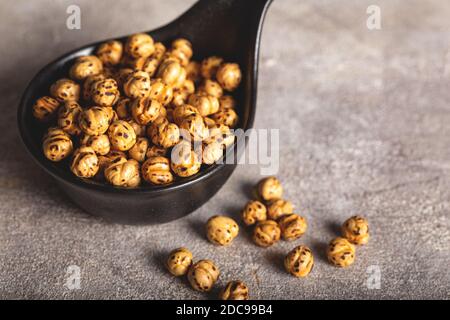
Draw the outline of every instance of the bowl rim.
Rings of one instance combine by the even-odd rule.
[[[219,164],[215,163],[201,170],[196,174],[190,177],[178,179],[171,183],[166,185],[153,185],[145,183],[136,188],[126,188],[114,186],[106,183],[92,182],[87,179],[77,177],[66,169],[54,170],[57,163],[49,160],[44,157],[40,151],[39,155],[35,154],[41,150],[35,146],[31,138],[31,134],[25,124],[25,116],[27,112],[27,107],[30,103],[33,90],[37,79],[41,78],[52,66],[65,59],[70,59],[82,55],[81,52],[94,48],[100,44],[113,39],[108,39],[83,46],[80,48],[72,50],[48,63],[34,75],[27,85],[21,96],[16,115],[20,138],[26,149],[36,163],[46,172],[58,181],[63,183],[67,183],[76,188],[81,189],[89,189],[97,192],[133,195],[165,193],[178,190],[200,182],[207,179],[227,165],[236,166],[237,159],[231,164],[223,163]],[[249,93],[250,97],[250,110],[247,121],[241,129],[245,131],[253,126],[256,108],[256,96],[259,50],[255,50],[255,55],[252,57],[256,63],[251,73],[251,80],[252,85]],[[235,150],[236,142],[226,149],[223,158],[225,158]],[[149,33],[161,31],[167,26],[164,26]],[[122,39],[125,37],[117,37],[116,39]],[[244,145],[248,144],[245,140]]]

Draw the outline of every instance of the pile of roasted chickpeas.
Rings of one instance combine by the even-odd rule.
[[[292,202],[283,199],[283,188],[279,180],[274,177],[269,177],[260,181],[255,188],[255,200],[248,201],[241,213],[243,223],[247,226],[253,226],[253,234],[252,238],[255,244],[261,247],[266,248],[278,242],[281,238],[287,241],[293,241],[304,235],[307,229],[306,219],[294,213]],[[166,263],[168,270],[175,276],[187,275],[189,282],[194,289],[200,291],[210,291],[220,275],[218,267],[211,260],[202,260],[193,264],[192,252],[185,248],[180,248],[171,252]],[[330,263],[337,267],[346,267],[354,263],[355,255],[355,245],[363,245],[368,243],[369,237],[369,230],[368,221],[360,216],[353,216],[344,222],[341,229],[342,236],[334,239],[327,245],[327,256]],[[208,220],[206,226],[206,237],[213,244],[224,246],[230,245],[239,232],[239,227],[235,220],[227,216],[215,215]],[[314,267],[314,257],[311,249],[304,245],[298,245],[285,255],[284,264],[287,273],[299,278],[306,277]],[[249,300],[249,289],[243,281],[230,281],[221,292],[220,298],[224,300]]]
[[[149,184],[161,185],[170,183],[177,177],[184,178],[198,173],[203,165],[211,165],[222,157],[224,149],[234,143],[235,137],[231,131],[238,123],[235,100],[232,95],[241,82],[241,71],[238,64],[225,62],[222,58],[213,55],[200,62],[192,60],[193,50],[191,43],[186,39],[175,39],[167,49],[163,43],[155,42],[149,34],[133,34],[126,42],[112,41],[101,44],[94,55],[78,57],[70,69],[68,78],[59,79],[50,87],[48,95],[38,99],[33,106],[34,117],[49,127],[43,139],[43,153],[51,161],[57,162],[70,158],[70,169],[77,177],[98,179],[119,187],[134,188],[140,185],[142,179]],[[176,147],[177,160],[169,156]]]

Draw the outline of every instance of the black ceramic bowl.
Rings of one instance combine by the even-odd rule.
[[[199,173],[191,177],[178,180],[167,186],[154,186],[143,184],[137,189],[124,189],[87,179],[80,179],[73,175],[68,168],[67,160],[60,163],[54,163],[45,158],[42,151],[42,136],[47,128],[35,120],[32,114],[32,106],[36,99],[48,93],[49,86],[59,78],[66,77],[73,60],[79,56],[91,54],[101,41],[70,53],[44,67],[33,79],[25,90],[18,109],[18,124],[21,137],[28,151],[37,164],[53,177],[62,190],[79,206],[89,213],[117,222],[131,224],[150,224],[167,222],[185,216],[202,205],[220,189],[230,176],[235,168],[236,164],[217,164],[203,168]],[[217,1],[201,0],[177,20],[159,29],[148,32],[155,40],[166,44],[178,37],[184,37],[190,40],[196,53],[193,59],[198,60],[213,54],[223,56],[226,60],[240,63],[243,75],[243,80],[235,96],[239,105],[238,112],[240,119],[238,127],[245,130],[252,127],[256,103],[257,69],[259,38],[263,17],[270,1],[264,0],[253,2],[235,0]],[[226,155],[234,151],[235,146],[228,149]],[[255,3],[259,3],[258,8],[253,7]]]

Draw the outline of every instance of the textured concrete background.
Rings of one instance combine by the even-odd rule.
[[[260,178],[258,166],[239,167],[220,193],[189,217],[166,225],[138,227],[115,225],[88,216],[69,202],[53,183],[27,156],[19,140],[15,123],[16,106],[26,84],[40,67],[66,51],[95,40],[151,29],[174,18],[193,2],[172,0],[159,1],[141,0],[99,1],[3,0],[0,4],[1,37],[0,88],[0,298],[120,298],[181,299],[216,298],[217,290],[230,279],[241,279],[249,284],[253,299],[394,298],[450,298],[450,213],[450,92],[449,88],[450,68],[450,5],[447,1],[345,0],[276,0],[267,17],[262,40],[261,66],[256,127],[281,129],[281,169],[279,175],[286,188],[286,197],[295,203],[297,212],[307,217],[309,224],[308,234],[293,243],[282,242],[266,250],[255,247],[244,229],[230,248],[216,248],[204,238],[203,225],[212,214],[236,215],[248,199],[248,186]],[[189,247],[197,258],[211,258],[223,270],[216,290],[208,294],[195,293],[183,280],[173,278],[163,269],[162,260],[172,248],[183,245]],[[372,238],[369,245],[358,249],[356,264],[344,270],[333,268],[324,259],[325,244],[337,234],[336,226],[353,214],[363,214],[371,221]],[[312,247],[317,264],[307,279],[296,279],[283,272],[282,257],[294,246],[302,243]],[[82,31],[70,31],[65,28],[66,7],[74,2],[82,8]],[[379,4],[382,11],[382,30],[370,31],[365,27],[366,9],[369,4]],[[65,286],[68,265],[81,266],[81,290],[70,291]],[[381,267],[381,290],[369,289],[367,268],[372,265]]]

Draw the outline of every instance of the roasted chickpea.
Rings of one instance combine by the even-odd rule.
[[[189,40],[182,38],[178,38],[172,42],[172,49],[175,49],[180,50],[189,60],[193,55],[193,51],[191,42]]]
[[[162,157],[167,155],[168,150],[165,148],[159,146],[153,145],[147,149],[146,157],[148,158],[161,156]]]
[[[231,128],[235,128],[237,124],[239,119],[237,114],[235,110],[230,108],[231,109],[221,109],[217,112],[215,113],[211,116],[214,121],[218,124],[222,124],[226,125]]]
[[[58,110],[58,126],[66,132],[71,135],[75,135],[76,136],[80,134],[81,130],[78,124],[79,115],[82,111],[81,106],[77,102],[73,101],[68,101]]]
[[[44,137],[43,142],[43,151],[46,158],[52,161],[57,162],[62,160],[72,153],[73,149],[73,144],[71,139],[69,135],[60,128],[50,128],[47,133]]]
[[[125,50],[128,55],[134,58],[143,58],[148,57],[154,53],[155,49],[153,38],[149,34],[139,33],[130,36],[127,40],[125,46]]]
[[[35,104],[33,106],[33,114],[35,118],[41,121],[48,121],[55,114],[58,109],[60,105],[60,104],[57,100],[53,98],[48,96],[44,96],[36,100]]]
[[[147,151],[149,146],[149,142],[147,138],[143,137],[137,137],[136,143],[129,149],[128,153],[129,157],[139,162],[143,162],[145,160]]]
[[[94,150],[97,155],[101,155],[103,156],[107,155],[110,151],[110,147],[111,147],[109,139],[107,135],[105,134],[101,134],[103,135],[93,136],[85,135],[81,140],[81,144],[90,147]]]
[[[180,129],[182,129],[181,134],[185,133],[189,133],[190,136],[193,141],[203,141],[209,137],[209,130],[203,120],[202,116],[198,114],[194,114],[187,117],[181,122]]]
[[[241,81],[242,76],[241,71],[238,64],[234,63],[223,63],[218,69],[216,75],[217,80],[221,87],[228,91],[234,91],[239,85]]]
[[[120,91],[119,93],[117,82],[113,79],[103,79],[105,80],[100,80],[92,84],[91,88],[92,96],[92,100],[98,105],[106,107],[110,107],[115,104],[118,100],[120,96]]]
[[[164,148],[168,148],[172,147],[178,143],[180,139],[180,132],[179,128],[176,124],[170,123],[165,117],[160,117],[152,123],[152,125],[148,127],[148,136],[151,137],[152,142],[156,145],[158,145]]]
[[[123,46],[121,42],[113,40],[114,41],[109,41],[104,43],[99,46],[96,52],[96,54],[103,64],[109,66],[113,66],[119,64],[121,60],[123,52]]]
[[[222,291],[220,295],[221,300],[249,300],[249,291],[247,285],[241,281],[230,281]]]
[[[219,83],[215,81],[208,79],[207,78],[199,88],[198,91],[201,93],[208,94],[206,95],[212,96],[218,99],[223,95],[223,90]]]
[[[201,158],[198,153],[193,150],[190,143],[186,141],[182,141],[172,148],[171,161],[171,168],[175,174],[181,177],[188,177],[193,175],[199,172],[202,163]]]
[[[208,79],[212,79],[216,77],[216,74],[219,67],[223,62],[223,59],[214,55],[203,60],[201,64],[201,74],[203,78]]]
[[[93,148],[85,146],[82,146],[74,152],[74,154],[71,165],[71,171],[77,176],[81,178],[91,178],[95,176],[98,172],[99,168],[98,158]]]
[[[189,268],[192,264],[193,260],[193,256],[191,252],[186,248],[182,247],[174,250],[170,253],[166,263],[167,268],[172,275],[177,276],[182,276],[187,274]]]
[[[131,116],[131,110],[130,112],[131,106],[131,99],[127,98],[120,98],[114,108],[120,120],[124,120],[130,118]]]
[[[236,107],[236,102],[234,98],[230,95],[224,95],[219,98],[219,105],[220,105],[219,109],[222,110],[231,109],[235,109]]]
[[[289,214],[283,216],[278,220],[281,230],[281,234],[284,240],[290,241],[298,238],[302,236],[306,232],[307,228],[307,223],[305,218],[295,214]]]
[[[197,82],[200,81],[201,77],[201,67],[199,62],[195,61],[190,61],[186,67],[187,77],[187,79],[193,81],[193,82]]]
[[[223,146],[219,143],[214,141],[208,144],[204,143],[202,147],[202,159],[203,163],[207,164],[211,164],[215,163],[223,157]]]
[[[216,282],[220,274],[220,271],[211,260],[201,260],[196,263],[190,266],[188,273],[188,279],[193,289],[205,292],[210,291],[213,286]]]
[[[210,218],[207,223],[206,228],[207,233],[207,237],[209,241],[215,244],[224,246],[229,245],[232,241],[238,234],[239,228],[236,222],[232,219],[228,217],[224,216],[217,215]]]
[[[166,52],[165,57],[164,55],[163,61],[167,60],[172,59],[178,62],[179,62],[182,67],[186,67],[189,63],[189,61],[188,57],[184,54],[182,50],[174,48],[173,47],[170,51]]]
[[[119,158],[126,160],[126,156],[124,152],[114,150],[110,150],[109,154],[103,155],[98,155],[98,159],[99,169],[97,173],[94,178],[101,181],[104,181],[105,179],[104,173],[106,168],[111,164],[114,159]]]
[[[314,259],[311,251],[307,246],[300,245],[288,253],[284,260],[284,264],[287,272],[296,277],[306,277],[310,273],[313,268],[314,264]]]
[[[129,75],[123,86],[125,94],[129,97],[133,99],[148,97],[150,93],[151,84],[150,77],[147,72],[139,71],[135,71]]]
[[[117,150],[122,151],[126,151],[130,149],[136,142],[136,134],[132,126],[127,122],[123,120],[119,120],[112,123],[108,130],[108,134],[112,147]]]
[[[147,73],[151,77],[153,77],[156,73],[161,63],[162,62],[158,59],[152,56],[148,57],[149,58],[144,59],[143,64],[138,69],[143,71]]]
[[[133,118],[138,124],[142,125],[146,125],[153,121],[155,121],[160,115],[161,110],[162,106],[157,100],[152,99],[148,98],[143,98],[137,99],[132,103],[131,107],[131,111]]]
[[[267,206],[268,214],[269,218],[275,220],[279,219],[282,215],[289,214],[293,213],[293,207],[292,202],[281,199],[277,199],[279,200],[275,200],[269,201],[269,202]]]
[[[108,182],[115,186],[127,188],[134,188],[140,185],[139,163],[135,159],[128,160],[122,157],[116,157],[107,167],[105,170],[105,177]]]
[[[109,107],[105,107],[95,106],[88,109],[82,111],[79,116],[79,125],[81,129],[85,134],[90,135],[100,135],[105,133],[108,129],[110,123],[114,115],[113,115]]]
[[[90,76],[85,79],[83,85],[83,98],[85,101],[89,101],[92,98],[93,86],[97,81],[105,80],[107,78],[106,77],[102,72],[101,74],[95,75]]]
[[[327,253],[328,260],[333,264],[338,267],[346,267],[354,263],[355,255],[355,246],[348,241],[348,240],[344,238],[338,237],[330,242],[328,246]]]
[[[363,245],[368,243],[369,237],[369,228],[368,221],[364,218],[360,216],[353,216],[344,222],[342,229],[342,233],[344,237],[352,243],[358,245]]]
[[[166,51],[166,49],[163,44],[158,42],[159,43],[155,43],[155,51],[150,57],[146,58],[142,66],[142,71],[144,71],[148,73],[150,77],[153,77],[156,73],[162,61],[162,59]]]
[[[213,96],[205,94],[200,93],[198,94],[194,94],[190,95],[188,102],[191,105],[196,108],[199,112],[202,117],[207,116],[215,113],[219,111],[219,102],[217,98]]]
[[[177,60],[169,59],[162,62],[158,70],[157,77],[161,79],[165,84],[170,85],[174,87],[180,85],[181,87],[186,78],[186,71]]]
[[[158,185],[167,184],[172,182],[174,178],[170,170],[170,162],[167,158],[163,157],[151,157],[146,160],[142,166],[141,170],[143,179],[148,182],[154,184]]]
[[[235,137],[228,126],[224,125],[215,125],[211,127],[207,126],[209,127],[209,137],[204,142],[208,144],[214,142],[219,144],[225,149],[232,145],[235,141]],[[206,124],[206,119],[205,122]]]
[[[162,104],[164,106],[168,105],[172,100],[173,98],[173,90],[170,86],[166,84],[160,79],[156,79],[156,80],[151,82],[151,85],[149,97],[152,99],[156,100]]]
[[[76,59],[74,64],[70,70],[70,78],[77,80],[83,80],[90,76],[95,75],[102,73],[103,69],[103,65],[101,60],[98,57],[90,55],[92,56],[82,56]]]
[[[263,203],[259,201],[252,200],[247,203],[242,212],[242,216],[244,223],[248,226],[252,225],[260,221],[263,221],[267,219],[267,210]]]
[[[154,43],[155,49],[152,55],[152,57],[160,61],[161,61],[163,57],[167,50],[163,43],[159,42]]]
[[[269,177],[262,180],[258,183],[258,191],[259,195],[262,199],[266,201],[270,201],[274,200],[281,199],[283,193],[283,189],[281,184],[279,180],[275,177]]]
[[[50,91],[51,95],[55,98],[60,102],[71,101],[78,101],[80,94],[80,86],[75,82],[69,79],[59,79],[51,86]]]
[[[256,226],[253,233],[253,241],[259,246],[264,247],[268,247],[274,244],[279,241],[281,233],[280,227],[276,221],[270,220],[266,220],[264,221],[260,221]]]
[[[187,118],[192,115],[199,114],[198,110],[194,107],[190,105],[186,104],[180,106],[175,108],[172,115],[174,121],[177,125],[181,125],[182,122]]]

